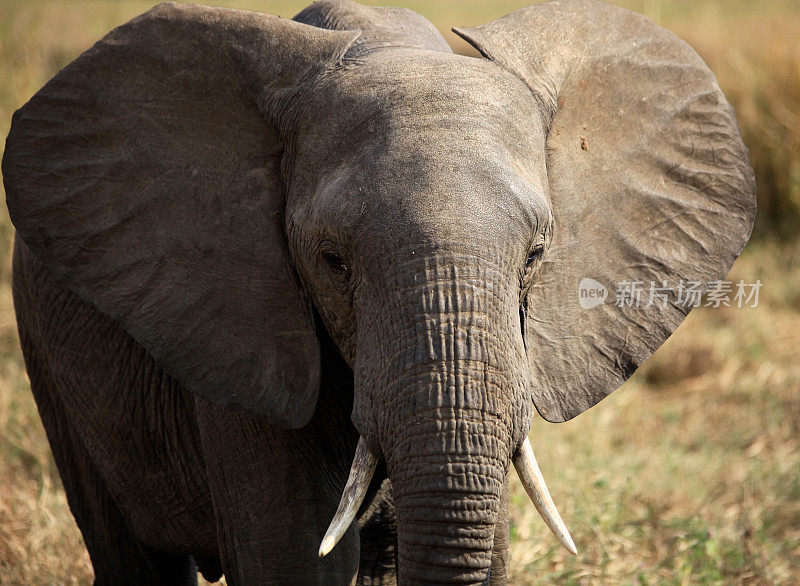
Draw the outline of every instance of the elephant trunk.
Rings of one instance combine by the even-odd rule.
[[[529,366],[520,325],[520,289],[511,269],[481,252],[448,252],[437,249],[429,256],[418,249],[405,260],[390,257],[355,295],[360,320],[355,358],[355,388],[353,421],[361,436],[348,480],[338,509],[320,547],[320,555],[326,555],[353,521],[378,460],[383,456],[393,487],[398,539],[398,576],[401,584],[482,584],[489,579],[494,559],[498,564],[497,580],[501,581],[508,543],[495,530],[507,527],[504,505],[507,473],[513,459],[522,481],[544,519],[571,552],[575,548],[545,486],[526,435],[534,418],[528,379]]]
[[[519,286],[495,260],[454,253],[451,258],[417,253],[412,260],[389,266],[374,282],[392,283],[394,287],[363,293],[356,365],[356,389],[353,419],[367,446],[376,456],[385,458],[394,493],[398,538],[398,578],[402,584],[438,583],[481,584],[488,579],[507,472],[513,456],[530,427],[533,414],[528,389],[527,361],[519,321]]]
[[[508,458],[509,436],[507,426],[495,418],[479,412],[452,412],[446,415],[433,411],[414,419],[397,438],[387,459],[393,484],[398,523],[398,557],[400,584],[478,584],[486,582],[490,571],[496,526],[500,509]]]
[[[449,255],[439,250],[431,257],[418,251],[409,261],[392,263],[373,282],[393,284],[389,289],[377,288],[364,295],[356,361],[356,388],[354,422],[374,454],[385,457],[397,511],[398,577],[402,584],[480,584],[487,580],[491,568],[496,524],[501,510],[505,479],[513,454],[529,429],[533,415],[528,390],[527,362],[519,322],[519,286],[499,260],[457,251]]]
[[[526,437],[533,417],[528,381],[528,363],[520,326],[519,283],[505,276],[511,272],[489,259],[459,253],[445,259],[440,250],[438,256],[415,254],[412,260],[388,262],[371,282],[393,284],[390,288],[374,287],[358,294],[360,320],[355,361],[355,390],[353,420],[361,436],[341,503],[320,546],[320,555],[327,554],[353,521],[378,460],[383,456],[392,482],[397,519],[399,580],[403,584],[437,583],[480,584],[489,580],[493,561],[506,558],[507,539],[495,535],[496,529],[508,527],[503,513],[507,472],[513,460],[522,481],[545,520],[571,552],[575,548],[550,498]],[[502,581],[502,567],[495,578]]]

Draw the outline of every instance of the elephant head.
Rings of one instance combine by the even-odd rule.
[[[548,421],[565,421],[595,404],[625,381],[680,323],[690,309],[676,303],[580,307],[576,294],[581,278],[654,283],[723,279],[748,238],[755,213],[754,180],[733,112],[703,61],[683,42],[639,15],[593,0],[557,0],[533,6],[481,27],[455,31],[480,51],[482,59],[454,55],[430,23],[408,11],[362,7],[348,2],[318,2],[291,21],[242,11],[166,4],[115,30],[56,76],[14,118],[3,162],[9,210],[19,234],[52,273],[121,324],[168,372],[194,393],[275,426],[301,428],[315,411],[320,375],[318,328],[325,327],[355,374],[353,423],[361,435],[348,486],[320,553],[327,553],[352,520],[378,458],[385,459],[398,513],[399,571],[402,582],[482,582],[488,575],[504,484],[512,460],[547,521],[568,547],[574,547],[545,490],[527,439],[535,409]]]

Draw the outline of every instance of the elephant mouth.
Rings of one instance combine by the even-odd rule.
[[[363,438],[359,438],[354,458],[346,485],[336,512],[320,546],[319,556],[323,557],[331,551],[346,532],[355,517],[366,494],[378,462],[378,457],[371,453]],[[522,484],[541,517],[563,546],[573,555],[577,554],[577,549],[571,536],[553,501],[537,462],[529,439],[527,436],[513,458],[513,463]]]

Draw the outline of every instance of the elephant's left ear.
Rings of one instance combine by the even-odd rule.
[[[319,391],[319,348],[309,303],[294,273],[284,233],[284,193],[280,171],[281,147],[276,110],[285,105],[282,96],[312,92],[314,79],[335,69],[359,33],[324,30],[266,15],[236,10],[164,3],[115,30],[56,75],[14,116],[2,164],[10,215],[19,235],[53,276],[121,324],[171,376],[197,395],[282,427],[301,427],[312,417]]]
[[[525,332],[536,408],[549,421],[565,421],[589,408],[622,384],[680,324],[692,306],[680,293],[699,282],[704,286],[724,278],[750,236],[755,214],[755,184],[746,149],[742,143],[735,116],[707,66],[687,44],[640,15],[594,0],[560,0],[534,5],[476,29],[454,30],[490,59],[523,79],[539,104],[548,129],[546,142],[548,178],[555,223],[552,246],[546,253],[539,280],[528,296]],[[540,121],[531,121],[531,128],[540,128]]]

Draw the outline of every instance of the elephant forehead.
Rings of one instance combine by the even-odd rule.
[[[484,60],[429,51],[400,49],[377,52],[362,60],[331,73],[308,94],[292,151],[296,165],[307,171],[303,176],[320,180],[331,175],[341,176],[344,166],[350,179],[369,192],[382,186],[413,185],[417,191],[442,193],[439,187],[449,184],[456,192],[465,184],[492,190],[509,173],[521,175],[546,197],[545,128],[539,105],[525,84],[511,74]]]
[[[530,121],[542,118],[538,104],[527,87],[520,79],[488,61],[440,52],[409,49],[392,49],[375,52],[332,72],[307,94],[306,123],[312,134],[334,141],[343,139],[356,146],[362,141],[389,139],[431,143],[459,140],[527,142],[535,137]]]
[[[404,250],[406,244],[427,242],[437,246],[453,246],[462,251],[467,243],[479,243],[483,246],[525,246],[536,228],[545,226],[550,217],[546,194],[510,164],[508,158],[499,156],[494,160],[465,153],[452,159],[401,157],[388,158],[380,153],[368,150],[353,164],[321,176],[302,208],[328,231],[345,236],[357,249],[360,243],[371,249],[377,242],[391,249]]]
[[[529,89],[519,79],[490,63],[472,58],[415,50],[379,51],[320,80],[306,106],[292,157],[297,172],[290,188],[290,199],[327,226],[346,233],[390,241],[400,238],[438,240],[482,233],[507,236],[523,233],[549,219],[543,125],[538,106]]]

